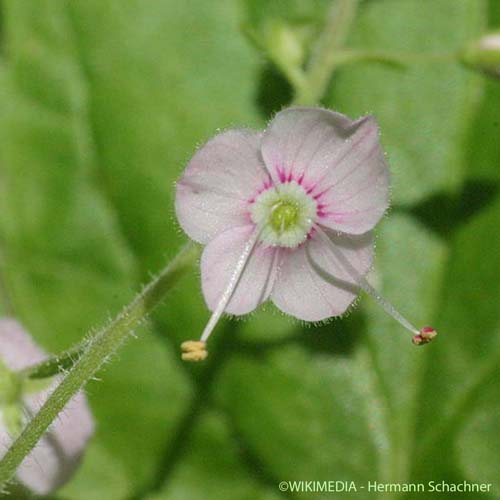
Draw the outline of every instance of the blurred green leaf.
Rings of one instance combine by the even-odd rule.
[[[248,470],[239,461],[239,444],[233,438],[230,432],[225,418],[214,412],[200,414],[198,422],[193,428],[188,439],[186,456],[181,459],[172,472],[164,490],[146,498],[150,500],[188,500],[196,498],[202,498],[208,500],[230,499],[235,500],[252,500],[256,498],[264,500],[276,500],[280,498],[277,493],[263,486],[248,474]]]
[[[500,143],[497,139],[500,134],[500,117],[498,111],[498,102],[500,102],[500,81],[487,80],[481,99],[481,104],[474,118],[470,131],[470,143],[473,148],[474,154],[474,161],[470,164],[469,169],[470,175],[477,179],[495,181],[497,186],[500,184],[500,169],[497,162],[491,160],[495,158],[500,158]]]
[[[99,179],[102,161],[93,134],[89,88],[81,63],[69,12],[69,2],[45,1],[6,4],[6,27],[9,50],[9,65],[3,76],[1,134],[2,187],[0,224],[4,258],[3,275],[15,314],[22,319],[31,333],[49,350],[58,351],[81,339],[89,329],[103,323],[133,297],[134,289],[138,288],[138,267],[120,227],[119,220]],[[96,440],[112,459],[124,467],[130,479],[127,484],[132,489],[149,480],[155,473],[155,465],[190,395],[189,384],[166,346],[152,336],[144,335],[140,343],[132,343],[119,354],[121,363],[113,363],[101,384],[89,388],[93,409],[98,421]],[[92,477],[82,483],[93,482],[92,475],[100,469],[94,465],[83,470]]]
[[[491,485],[489,489],[496,498],[500,498],[500,490],[497,483],[500,466],[500,462],[498,450],[500,449],[500,435],[498,432],[498,422],[499,408],[497,407],[482,411],[474,411],[472,415],[466,421],[463,429],[457,440],[460,444],[458,451],[458,458],[469,480],[487,485]]]
[[[71,482],[60,490],[60,494],[62,498],[70,498],[73,500],[87,500],[116,499],[127,498],[132,490],[132,486],[125,470],[103,447],[94,441],[87,450],[83,463]]]
[[[462,426],[473,425],[476,412],[494,413],[498,416],[500,405],[498,386],[500,382],[500,313],[498,306],[500,299],[500,287],[497,277],[500,272],[500,239],[493,236],[493,230],[500,222],[500,196],[493,204],[458,231],[453,242],[443,287],[443,296],[438,327],[442,334],[442,340],[431,353],[423,383],[424,388],[420,397],[418,422],[422,425],[426,422],[433,422],[429,434],[421,440],[416,451],[416,472],[421,477],[440,477],[445,473],[451,476],[466,472],[468,478],[482,481],[488,474],[472,474],[477,468],[471,470],[470,461],[464,459],[465,436],[469,441],[477,436],[475,456],[482,455],[487,472],[488,449],[490,445],[484,441],[484,437],[467,429],[462,432]],[[468,464],[465,471],[459,471],[456,465],[447,459],[455,449],[459,449],[462,462]],[[437,468],[429,464],[429,457],[442,457]]]
[[[0,120],[1,142],[0,226],[3,280],[15,313],[47,348],[57,352],[83,337],[90,328],[99,326],[134,296],[134,291],[174,254],[185,239],[177,229],[172,210],[173,183],[197,143],[225,124],[259,122],[252,108],[253,55],[237,32],[237,10],[234,2],[225,1],[216,11],[200,0],[182,6],[177,2],[63,1],[45,0],[5,3],[5,35],[10,58],[1,74],[0,98],[3,112]],[[85,496],[85,484],[99,488],[103,475],[111,475],[107,498],[123,498],[153,482],[164,454],[191,394],[190,384],[171,352],[171,346],[143,331],[140,341],[132,341],[102,375],[102,381],[87,388],[98,423],[96,442],[105,455],[91,452],[75,484],[68,488],[68,495]],[[184,339],[195,321],[204,322],[203,314],[193,316],[193,310],[205,312],[196,275],[157,316],[165,318],[155,330],[164,339],[173,334]],[[116,489],[113,470],[123,470],[129,479]],[[118,463],[110,472],[98,465],[104,455]],[[211,69],[225,65],[225,71],[215,74]]]
[[[368,419],[365,407],[368,403],[359,384],[365,377],[350,362],[339,359],[334,360],[322,357],[312,359],[298,348],[289,346],[255,358],[241,356],[234,358],[223,372],[220,393],[220,397],[230,416],[236,432],[258,458],[261,474],[268,476],[277,485],[279,481],[312,478],[316,480],[360,480],[374,474],[375,446],[370,427],[376,425],[376,419]]]
[[[470,175],[477,178],[497,181],[497,187],[500,180],[500,171],[496,159],[500,159],[500,143],[497,139],[500,133],[500,118],[498,112],[498,102],[500,102],[500,79],[488,78],[485,83],[480,106],[475,116],[469,132],[470,137],[469,141],[471,145],[470,152],[471,160],[468,167]],[[500,30],[500,3],[496,0],[489,0],[488,23],[488,32]]]
[[[120,228],[137,260],[142,279],[146,281],[168,258],[173,256],[186,238],[178,228],[173,209],[174,183],[197,146],[221,128],[232,126],[261,126],[253,104],[254,81],[257,68],[256,58],[239,33],[237,3],[227,0],[219,2],[217,9],[202,0],[191,1],[183,5],[178,2],[134,1],[96,1],[72,2],[69,13],[79,45],[79,60],[87,82],[91,123],[99,159],[99,174],[100,184],[117,215]],[[204,316],[193,311],[206,311],[201,295],[198,276],[193,275],[189,283],[176,291],[163,315],[161,310],[156,317],[160,323],[159,333],[179,340],[186,339],[187,332],[203,328]]]
[[[325,12],[330,3],[330,0],[244,0],[246,21],[257,28],[271,20],[276,19],[281,19],[293,23],[311,23],[322,24]]]

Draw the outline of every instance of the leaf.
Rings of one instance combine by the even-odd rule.
[[[423,387],[433,386],[432,393],[428,395],[424,389],[421,395],[419,422],[433,422],[426,439],[422,440],[418,449],[418,474],[427,476],[431,473],[426,462],[429,456],[446,455],[455,449],[463,449],[466,445],[461,439],[472,439],[470,432],[461,430],[477,412],[497,413],[500,402],[497,388],[500,381],[499,358],[500,334],[500,315],[497,305],[500,299],[500,289],[497,278],[500,268],[500,240],[491,236],[493,229],[500,223],[500,196],[493,204],[458,231],[454,239],[443,289],[444,293],[440,315],[439,329],[446,342],[437,343],[430,359]],[[477,448],[482,449],[486,443],[478,438]],[[448,466],[449,462],[444,460],[442,467]],[[487,458],[487,448],[483,454]],[[436,393],[440,397],[431,397]],[[439,469],[433,474],[439,474]]]
[[[496,498],[500,498],[500,490],[498,487],[497,481],[500,464],[498,457],[498,451],[500,448],[500,443],[498,429],[498,407],[496,410],[492,409],[481,411],[474,411],[472,415],[467,420],[457,441],[461,444],[458,450],[458,458],[468,478],[473,481],[480,484],[489,485],[487,491],[491,491]]]
[[[93,1],[72,3],[69,13],[79,43],[79,60],[84,70],[90,97],[90,115],[100,161],[99,172],[102,188],[116,210],[121,230],[138,261],[141,277],[145,280],[175,254],[186,238],[178,228],[173,207],[174,183],[198,145],[222,128],[229,126],[261,126],[252,103],[257,62],[251,50],[240,37],[238,27],[238,11],[235,2],[224,0],[215,10],[209,3],[198,0],[183,6],[176,2],[150,2]],[[192,311],[207,311],[200,293],[199,277],[194,275],[189,282],[176,291],[169,303],[171,307],[155,316],[160,322],[159,334],[185,341],[189,331],[196,337],[207,317]]]
[[[312,359],[295,346],[289,346],[256,358],[240,357],[233,359],[223,373],[220,395],[240,437],[249,447],[249,451],[257,457],[261,474],[270,475],[270,479],[275,482],[298,479],[328,480],[334,478],[357,481],[372,473],[375,451],[370,429],[370,423],[364,410],[363,392],[356,384],[357,370],[348,362],[339,359],[334,361],[323,358]]]
[[[1,97],[3,113],[0,121],[2,181],[0,233],[2,240],[5,285],[16,315],[21,318],[35,338],[51,351],[58,351],[83,337],[88,330],[102,324],[132,298],[140,283],[137,261],[120,226],[119,219],[99,179],[102,160],[97,149],[90,113],[91,97],[79,57],[67,2],[46,1],[38,2],[8,3],[5,24],[9,47],[9,62],[2,77]],[[99,423],[96,441],[129,475],[128,486],[132,491],[150,480],[190,396],[190,384],[173,358],[169,347],[150,335],[142,334],[141,342],[133,342],[119,354],[120,361],[114,363],[107,369],[102,382],[89,388],[91,402]],[[96,465],[87,469],[89,475],[100,471]]]
[[[498,136],[500,128],[500,121],[498,115],[495,111],[500,100],[500,86],[497,79],[491,78],[485,78],[485,84],[483,92],[481,96],[481,103],[474,117],[474,121],[470,128],[469,137],[469,143],[473,146],[470,150],[471,161],[469,162],[468,169],[471,176],[483,180],[495,180],[497,187],[500,180],[500,174],[495,161],[491,161],[496,158],[500,158],[500,145],[496,139]],[[489,26],[487,31],[498,31],[500,24],[500,4],[494,0],[489,0]]]
[[[245,11],[247,22],[252,25],[259,26],[273,19],[282,19],[293,23],[306,22],[312,22],[321,23],[324,18],[325,11],[330,2],[323,0],[252,0],[246,0],[244,3],[246,8]]]
[[[126,498],[132,487],[126,473],[125,469],[101,446],[94,441],[87,450],[83,463],[74,477],[69,484],[63,487],[60,491],[60,495],[64,498],[70,498],[76,500],[99,500],[104,497],[108,500]]]
[[[174,255],[185,240],[174,219],[172,185],[199,141],[206,139],[222,126],[261,123],[253,107],[255,58],[238,33],[238,11],[234,2],[224,1],[215,9],[201,0],[182,6],[178,2],[62,1],[10,3],[6,8],[5,24],[9,53],[0,87],[3,114],[0,120],[1,162],[0,230],[6,288],[16,313],[49,351],[61,351],[107,320],[132,298],[135,290]],[[160,311],[153,326],[155,336],[141,331],[139,340],[130,342],[102,374],[102,381],[87,388],[98,424],[96,442],[127,476],[127,496],[155,481],[159,468],[192,393],[189,380],[172,353],[169,339],[196,337],[208,315],[199,290],[199,278],[194,274]],[[99,456],[90,455],[80,481],[69,489],[71,495],[85,495],[84,484],[100,484]],[[120,498],[124,489],[111,493]],[[224,72],[212,70],[224,66]]]
[[[267,500],[275,500],[280,497],[270,489],[262,486],[250,476],[244,465],[239,463],[239,444],[233,440],[224,417],[214,412],[205,412],[200,415],[198,422],[189,435],[188,439],[186,456],[180,459],[171,474],[167,483],[162,491],[147,497],[148,500],[176,500],[198,498],[202,498],[206,500],[225,498],[230,498],[234,500],[250,500],[256,498]]]

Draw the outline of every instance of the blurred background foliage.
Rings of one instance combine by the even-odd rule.
[[[334,76],[322,104],[354,117],[371,112],[378,118],[393,177],[393,208],[379,226],[374,281],[392,301],[418,323],[429,322],[441,333],[435,344],[416,350],[398,326],[365,297],[351,314],[324,325],[305,325],[282,316],[269,305],[241,321],[228,319],[219,327],[208,363],[191,367],[180,362],[178,345],[183,340],[197,337],[209,315],[201,297],[197,271],[178,286],[168,301],[86,389],[99,427],[81,468],[72,481],[53,497],[60,500],[266,499],[309,498],[310,494],[281,494],[276,486],[280,480],[415,481],[494,482],[493,490],[480,498],[499,499],[500,278],[500,83],[471,72],[453,60],[429,61],[418,57],[403,69],[366,61],[344,66]],[[284,78],[244,36],[242,30],[265,41],[270,26],[285,25],[300,36],[306,49],[323,25],[329,0],[228,0],[3,0],[0,4],[0,313],[16,316],[48,351],[60,352],[114,315],[186,240],[176,223],[173,208],[174,182],[197,146],[222,128],[241,125],[262,128],[276,110],[289,103],[293,92]],[[350,47],[417,54],[453,53],[488,29],[500,26],[499,0],[363,0],[347,43]],[[382,492],[382,499],[406,497]],[[360,492],[357,498],[377,498]]]

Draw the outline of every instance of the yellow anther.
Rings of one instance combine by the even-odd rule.
[[[186,341],[181,344],[182,354],[182,361],[195,362],[202,361],[206,359],[208,355],[206,348],[206,343],[202,341]]]

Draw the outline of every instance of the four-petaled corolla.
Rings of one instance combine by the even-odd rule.
[[[197,151],[177,184],[176,211],[181,226],[192,239],[206,245],[201,258],[202,289],[207,305],[213,312],[199,342],[189,341],[183,344],[184,360],[197,360],[206,358],[205,343],[223,312],[238,315],[249,313],[269,298],[281,311],[306,321],[319,321],[344,313],[361,289],[373,296],[391,315],[414,334],[414,343],[421,344],[429,341],[429,326],[425,337],[373,289],[364,277],[372,265],[373,249],[372,230],[389,205],[389,172],[380,143],[378,127],[373,117],[367,116],[354,121],[339,113],[322,108],[286,108],[277,114],[264,132],[242,129],[229,130],[216,135]]]

